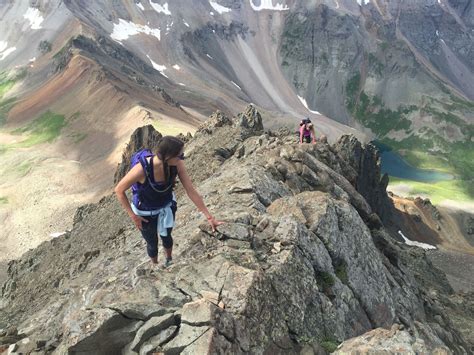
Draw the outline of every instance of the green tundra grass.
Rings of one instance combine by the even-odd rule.
[[[431,183],[417,182],[417,181],[402,179],[394,177],[390,177],[390,181],[388,189],[389,191],[391,187],[395,188],[399,185],[406,185],[410,188],[408,195],[412,197],[421,196],[428,196],[433,204],[438,204],[445,200],[453,200],[461,202],[474,202],[474,197],[468,192],[470,181],[460,180],[448,180]]]
[[[48,111],[35,120],[23,127],[15,130],[11,133],[16,134],[26,134],[28,138],[18,143],[14,144],[14,147],[26,148],[43,143],[52,143],[60,134],[62,129],[66,124],[64,115],[56,114],[52,112]]]

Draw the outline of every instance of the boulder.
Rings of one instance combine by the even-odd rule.
[[[358,337],[347,340],[341,344],[333,354],[339,355],[348,354],[385,354],[387,355],[396,353],[411,354],[428,354],[447,355],[453,353],[445,346],[438,346],[435,344],[430,344],[422,339],[412,335],[397,324],[394,324],[390,329],[378,328],[370,331]]]
[[[138,329],[131,345],[131,349],[134,351],[139,351],[142,344],[149,339],[154,336],[158,334],[164,330],[178,323],[174,314],[167,314],[159,317],[153,317],[147,321]]]

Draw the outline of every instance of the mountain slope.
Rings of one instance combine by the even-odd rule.
[[[0,218],[7,226],[2,239],[9,239],[8,258],[18,256],[26,249],[71,226],[73,209],[102,195],[111,180],[123,146],[134,129],[143,124],[151,123],[164,133],[193,132],[199,123],[217,109],[233,116],[251,102],[261,108],[267,127],[296,126],[297,121],[308,115],[315,122],[318,136],[326,135],[332,143],[343,133],[352,133],[364,141],[376,137],[400,152],[413,164],[444,170],[458,178],[456,186],[472,197],[473,128],[474,108],[472,101],[472,1],[424,1],[395,3],[381,0],[360,3],[351,0],[283,1],[209,1],[205,0],[168,2],[151,0],[100,2],[46,0],[31,2],[3,1],[0,10],[0,125],[0,153],[5,162],[2,175],[9,176],[0,187]],[[63,197],[52,210],[49,198],[37,199],[38,194],[48,189],[45,177],[53,171],[56,177],[52,190]],[[38,220],[24,222],[22,214],[40,210]],[[75,175],[74,187],[67,183]],[[38,129],[46,126],[47,134]],[[14,242],[21,239],[22,247]]]

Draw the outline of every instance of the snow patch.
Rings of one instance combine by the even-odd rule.
[[[138,3],[136,4],[138,8],[139,7],[142,11],[145,11],[145,9],[143,5],[144,4]]]
[[[25,14],[22,16],[30,22],[31,28],[32,29],[34,30],[41,29],[41,24],[44,20],[44,19],[41,14],[41,13],[38,9],[29,7]]]
[[[426,250],[430,250],[437,249],[436,246],[435,246],[428,244],[410,240],[403,234],[401,230],[399,230],[398,233],[404,240],[406,245],[419,247]]]
[[[166,15],[172,15],[168,8],[168,3],[166,3],[163,5],[157,4],[150,1],[150,5],[154,8],[153,9],[159,13],[163,13]]]
[[[153,29],[146,25],[145,26],[123,20],[124,19],[119,19],[119,23],[114,25],[113,31],[111,35],[111,38],[117,41],[119,41],[127,39],[131,36],[136,35],[140,33],[144,33],[155,37],[161,40],[160,29]]]
[[[190,27],[190,26],[186,21],[185,22],[183,18],[183,22],[185,26]]]
[[[369,0],[357,0],[357,3],[360,5],[364,4],[365,5],[369,3],[371,1]]]
[[[309,108],[305,99],[306,98],[300,97],[298,94],[297,96],[302,104],[304,105],[306,109],[312,113],[316,114],[320,114],[320,112],[309,109]]]
[[[206,53],[206,56],[212,60],[213,60],[213,57]]]
[[[445,41],[442,39],[440,39],[442,43],[446,45]]]
[[[29,62],[29,63],[34,62],[36,61],[36,57],[34,57],[30,59]]]
[[[253,10],[256,11],[266,10],[283,11],[289,10],[289,6],[279,3],[275,5],[273,5],[272,0],[260,0],[260,5],[258,6],[254,5],[253,0],[250,0],[250,4]]]
[[[175,70],[180,70],[180,66],[177,64],[176,64],[172,66]]]
[[[214,16],[214,14],[211,10],[210,15],[213,16]]]
[[[66,232],[53,232],[55,233],[51,233],[50,236],[50,237],[55,238],[59,237],[66,234]]]
[[[336,0],[336,8],[337,10],[340,6],[339,7],[339,2]]]
[[[231,9],[223,6],[214,1],[212,1],[210,0],[209,2],[212,7],[220,14],[221,14],[233,11]]]
[[[0,53],[4,51],[8,46],[8,43],[4,41],[0,41]]]
[[[440,37],[439,36],[439,32],[440,31],[436,30],[436,36]]]
[[[240,86],[235,83],[236,82],[231,81],[232,84],[236,86],[239,90],[242,90]]]
[[[187,86],[185,84],[180,82],[179,84],[178,82],[178,85],[183,86]]]
[[[12,47],[7,49],[6,49],[1,52],[0,53],[0,61],[5,59],[7,56],[16,50],[16,47]]]
[[[157,63],[152,60],[148,54],[147,57],[150,61],[152,64],[153,68],[160,72],[162,75],[168,78],[168,77],[165,73],[164,75],[164,70],[168,69],[165,67],[167,66],[157,64]]]

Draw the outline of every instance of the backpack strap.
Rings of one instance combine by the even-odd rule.
[[[155,182],[153,174],[153,156],[154,158],[153,154],[150,159],[150,163],[149,164],[146,158],[148,157],[140,157],[140,163],[145,173],[146,180],[145,183],[148,182],[148,183],[153,190],[157,192],[165,192],[169,190],[172,186],[173,185],[168,182],[166,189],[160,190],[158,189],[154,186]]]

